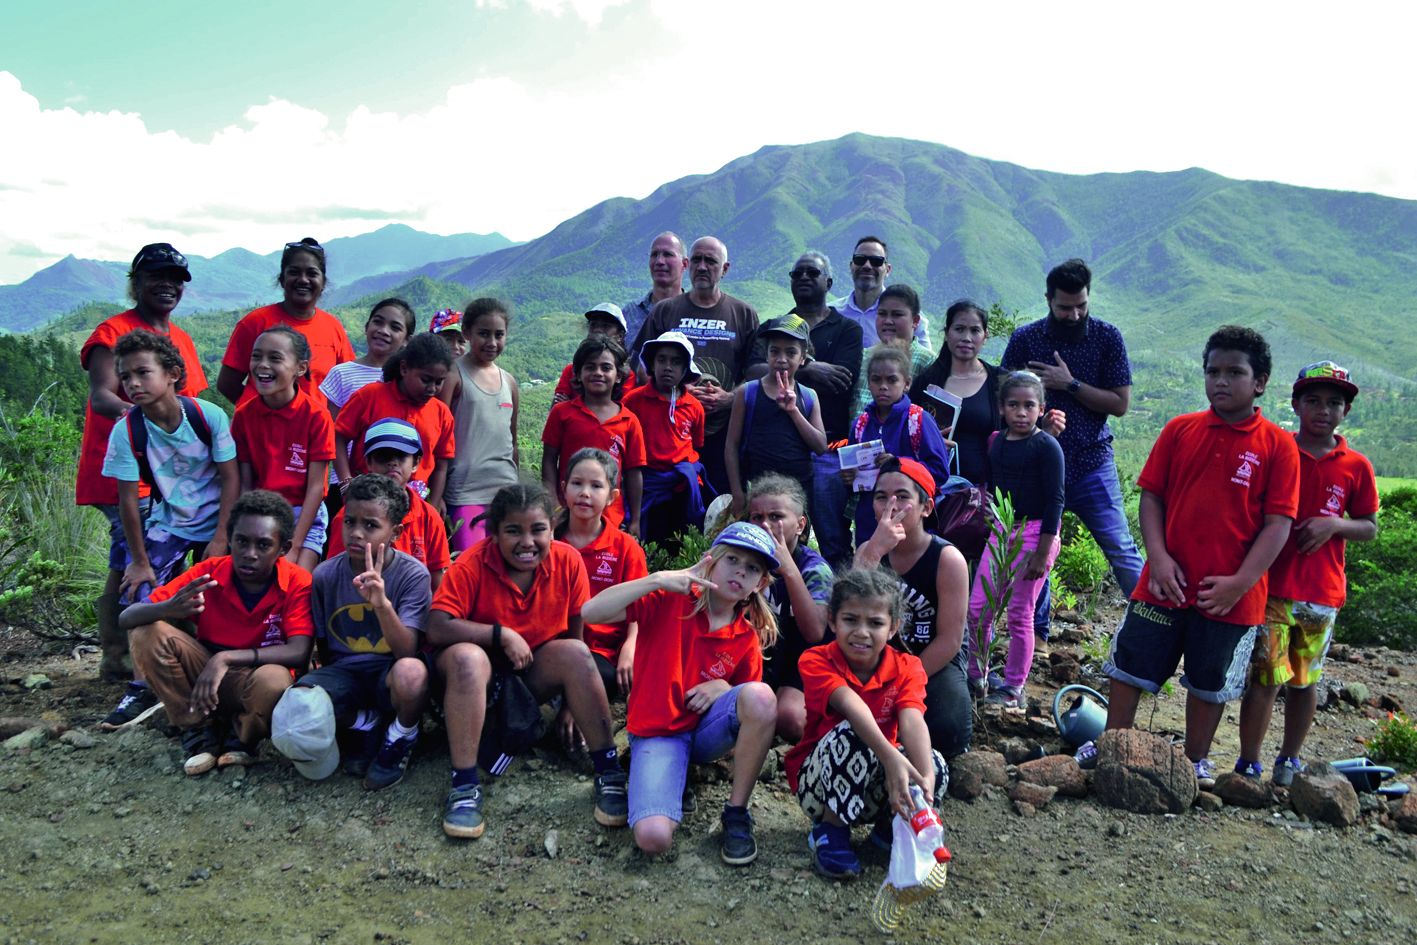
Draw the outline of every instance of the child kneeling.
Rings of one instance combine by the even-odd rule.
[[[637,621],[640,628],[627,707],[627,728],[631,737],[631,769],[629,781],[629,819],[637,846],[650,855],[668,851],[683,814],[682,801],[689,763],[705,763],[734,752],[732,789],[722,814],[721,858],[729,865],[747,865],[758,855],[748,803],[775,733],[777,709],[774,692],[762,682],[763,650],[776,640],[776,623],[762,594],[778,564],[776,543],[760,526],[735,522],[719,534],[705,558],[687,570],[662,572],[605,589],[581,608],[586,622]]]
[[[807,718],[806,734],[784,759],[788,781],[814,825],[808,837],[817,872],[832,879],[858,876],[861,866],[851,846],[851,826],[876,820],[872,840],[889,844],[889,815],[892,810],[908,818],[913,811],[909,785],[917,784],[936,807],[943,800],[949,773],[944,757],[932,748],[924,717],[927,676],[919,658],[886,646],[902,625],[904,605],[895,577],[881,570],[856,569],[836,577],[829,608],[829,622],[835,640],[805,651],[798,664],[805,691]]]

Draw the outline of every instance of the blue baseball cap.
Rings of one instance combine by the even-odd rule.
[[[780,565],[777,555],[776,544],[768,532],[759,526],[748,522],[735,522],[723,529],[713,541],[713,546],[724,544],[746,549],[758,553],[769,561],[772,570],[777,570]]]
[[[382,448],[394,449],[409,454],[421,454],[423,450],[421,438],[416,428],[406,421],[395,418],[383,418],[371,425],[365,433],[364,446],[366,454]]]

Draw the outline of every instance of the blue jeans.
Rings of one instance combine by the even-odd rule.
[[[1110,454],[1102,465],[1067,486],[1065,492],[1065,509],[1074,513],[1088,529],[1104,553],[1125,596],[1129,597],[1138,582],[1143,565],[1143,560],[1128,526],[1115,462]],[[1050,623],[1051,591],[1049,583],[1045,582],[1036,607],[1034,621],[1035,631],[1046,637]]]
[[[854,552],[847,516],[845,511],[850,493],[841,478],[840,462],[836,451],[814,456],[812,488],[809,493],[809,514],[820,552],[829,565],[836,568],[850,561]]]
[[[629,826],[649,816],[665,816],[676,822],[683,821],[682,799],[690,763],[705,763],[723,756],[733,749],[740,729],[737,713],[737,701],[742,685],[731,688],[717,699],[704,714],[694,730],[675,735],[644,737],[630,736],[631,761],[628,785]]]

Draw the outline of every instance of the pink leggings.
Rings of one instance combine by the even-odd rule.
[[[466,550],[478,541],[488,535],[485,522],[479,520],[475,526],[468,526],[471,521],[484,513],[487,505],[467,505],[459,506],[449,505],[447,509],[449,518],[457,526],[449,536],[449,544],[452,551],[459,553]]]
[[[1034,651],[1034,612],[1037,599],[1059,552],[1058,536],[1050,536],[1051,547],[1044,576],[1026,581],[1022,570],[1025,559],[1039,544],[1041,533],[1041,521],[1029,520],[1022,527],[1022,547],[1012,566],[1016,569],[1012,595],[1007,607],[1007,626],[1010,638],[1004,673],[1005,684],[1011,687],[1021,687],[1027,679]],[[990,570],[993,550],[998,545],[998,535],[991,535],[979,567],[971,593],[966,627],[969,634],[970,656],[968,663],[968,673],[971,680],[983,678],[988,667],[979,665],[981,658],[985,659],[993,638],[993,615],[988,606],[986,587],[993,588],[993,576]],[[982,619],[985,624],[983,646],[979,646],[978,628]]]

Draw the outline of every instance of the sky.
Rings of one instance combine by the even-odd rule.
[[[763,146],[808,143],[860,132],[938,142],[979,156],[1067,174],[1205,167],[1228,176],[1417,199],[1417,126],[1411,119],[1410,38],[1417,33],[1417,4],[1333,3],[976,3],[821,0],[699,0],[352,0],[313,6],[255,0],[226,4],[139,0],[5,0],[0,6],[0,283],[18,282],[65,256],[127,261],[146,242],[166,241],[205,257],[238,245],[262,254],[309,234],[325,241],[400,222],[434,233],[494,232],[525,241],[611,196],[644,197],[666,182],[716,169]]]

